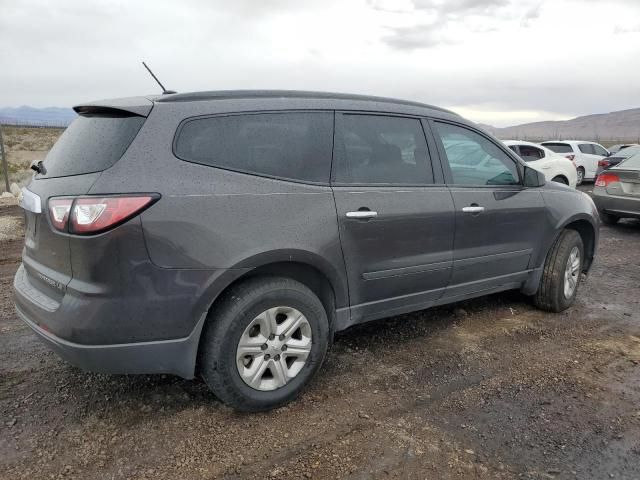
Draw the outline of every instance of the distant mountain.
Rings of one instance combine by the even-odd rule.
[[[23,106],[15,108],[0,108],[0,124],[34,125],[35,126],[59,126],[66,127],[77,115],[72,109],[56,107],[38,108],[27,106]]]
[[[481,126],[501,139],[542,140],[569,139],[616,142],[631,142],[640,143],[640,108],[631,109],[603,114],[594,114],[563,121],[550,121],[536,122],[503,128],[499,128],[483,125]]]

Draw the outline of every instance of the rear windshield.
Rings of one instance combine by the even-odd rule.
[[[628,158],[637,154],[640,153],[640,146],[631,146],[626,148],[622,149],[618,152],[615,155],[616,158]]]
[[[572,147],[568,144],[564,143],[543,143],[544,146],[557,153],[573,153]]]
[[[38,177],[50,178],[91,173],[104,170],[112,166],[124,153],[135,137],[145,121],[144,117],[129,115],[82,114],[73,121],[53,147],[43,162],[47,173]]]
[[[636,154],[620,163],[615,167],[612,168],[614,169],[640,169],[640,154]]]

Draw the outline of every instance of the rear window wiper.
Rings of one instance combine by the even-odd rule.
[[[44,165],[42,160],[37,160],[39,161],[35,161],[31,164],[30,168],[35,171],[39,174],[41,174],[45,175],[46,173],[46,169]]]

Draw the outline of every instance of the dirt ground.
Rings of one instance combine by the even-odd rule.
[[[576,305],[565,313],[555,315],[537,311],[517,292],[506,293],[364,325],[339,335],[322,371],[297,402],[266,414],[237,414],[219,403],[200,380],[186,381],[170,376],[109,376],[85,373],[65,363],[39,343],[13,312],[11,282],[20,261],[21,239],[7,236],[0,244],[0,478],[156,479],[243,478],[609,478],[640,479],[640,221],[625,221],[614,227],[602,227],[598,258],[590,276],[582,283]],[[0,206],[0,217],[21,219],[18,206]]]

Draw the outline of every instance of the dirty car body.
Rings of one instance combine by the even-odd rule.
[[[546,258],[564,231],[578,232],[585,250],[579,269],[587,273],[595,254],[598,237],[597,210],[583,193],[556,183],[546,183],[509,149],[475,125],[446,110],[417,103],[354,95],[274,91],[238,91],[182,94],[101,101],[76,107],[79,116],[44,161],[45,173],[36,174],[22,195],[27,225],[22,265],[15,276],[16,308],[22,319],[53,349],[70,362],[88,370],[110,373],[171,373],[192,379],[202,358],[203,331],[216,321],[216,308],[228,292],[247,280],[274,277],[295,280],[321,301],[331,334],[362,322],[511,289],[534,295],[539,291]]]

